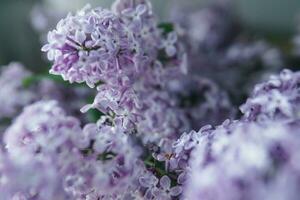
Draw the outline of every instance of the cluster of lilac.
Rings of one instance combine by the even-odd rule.
[[[287,70],[256,86],[251,96],[240,108],[242,115],[239,120],[232,120],[236,113],[226,92],[222,91],[214,81],[224,84],[213,74],[207,78],[199,75],[196,68],[206,73],[205,63],[211,73],[226,68],[225,79],[237,83],[231,76],[242,76],[252,70],[251,61],[258,62],[267,67],[279,65],[278,51],[261,42],[245,43],[232,38],[228,40],[235,26],[231,18],[227,18],[227,10],[223,7],[214,7],[176,19],[179,25],[159,24],[148,0],[116,0],[111,10],[87,6],[74,14],[70,14],[59,22],[55,30],[48,34],[48,43],[42,49],[53,63],[50,73],[61,76],[71,83],[83,83],[88,86],[78,93],[76,89],[61,89],[54,81],[43,80],[25,91],[23,80],[32,75],[19,65],[13,64],[3,71],[0,80],[5,87],[0,89],[1,94],[8,94],[17,98],[12,102],[3,97],[6,106],[0,110],[0,118],[10,118],[14,121],[4,132],[0,155],[0,199],[27,200],[131,200],[146,199],[153,200],[202,200],[281,199],[296,200],[299,195],[300,168],[298,152],[300,145],[296,131],[300,128],[298,103],[299,99],[300,73]],[[94,92],[93,102],[82,107],[81,112],[100,111],[97,122],[88,122],[70,116],[87,97]],[[26,105],[19,117],[14,118],[18,111]],[[196,30],[195,25],[198,19],[202,22]],[[20,102],[19,96],[27,99]],[[240,70],[232,65],[245,68]]]
[[[41,101],[25,108],[22,114],[17,118],[12,126],[8,128],[4,135],[4,143],[8,152],[7,158],[17,162],[22,156],[26,162],[37,162],[39,173],[32,177],[31,185],[19,182],[15,183],[10,181],[15,174],[6,169],[5,165],[1,175],[9,182],[3,182],[3,194],[9,197],[32,199],[96,199],[104,196],[109,197],[127,191],[130,181],[134,185],[133,179],[136,178],[136,173],[139,173],[138,160],[139,151],[131,145],[128,137],[120,130],[114,127],[102,125],[100,129],[98,126],[88,125],[82,130],[79,121],[75,118],[66,116],[63,110],[57,106],[56,101]],[[48,183],[45,179],[45,175],[50,176],[55,181]],[[19,168],[19,162],[10,164],[15,168]],[[26,177],[27,168],[25,167],[24,175],[20,176]],[[20,164],[24,165],[22,158]],[[50,171],[47,166],[51,167]]]
[[[226,127],[217,128],[207,135],[203,135],[197,147],[193,153],[190,164],[190,171],[188,180],[186,186],[185,197],[188,199],[223,199],[227,200],[248,199],[298,199],[299,194],[299,140],[297,133],[299,125],[287,123],[280,123],[271,121],[263,126],[253,122],[249,123],[237,122],[236,124],[232,124],[233,128],[229,129]]]
[[[271,76],[267,82],[261,84],[257,84],[254,89],[252,96],[249,98],[245,104],[241,106],[241,110],[244,115],[246,120],[251,121],[263,122],[263,121],[271,119],[274,121],[279,121],[284,120],[297,119],[300,117],[299,106],[300,101],[299,97],[299,93],[300,73],[298,72],[294,73],[289,70],[283,70],[279,76]]]
[[[119,15],[112,12],[112,11],[101,8],[93,9],[87,6],[74,15],[69,15],[64,19],[59,22],[56,29],[48,34],[48,39],[49,43],[43,47],[43,50],[48,52],[48,58],[54,62],[51,72],[57,74],[62,75],[64,79],[73,82],[86,82],[90,87],[94,87],[97,82],[102,81],[116,87],[129,87],[141,74],[148,70],[147,68],[156,56],[157,51],[156,48],[160,45],[159,37],[154,19],[148,5],[144,4],[139,4],[138,6],[127,9]]]
[[[208,127],[197,132],[192,132],[189,134],[184,134],[178,141],[174,149],[174,157],[178,160],[189,158],[187,181],[185,187],[185,198],[190,199],[226,199],[230,200],[245,199],[297,199],[299,195],[299,182],[300,178],[299,173],[299,140],[298,136],[299,122],[299,112],[297,107],[299,99],[299,85],[300,81],[298,72],[294,73],[288,70],[283,70],[279,76],[273,76],[267,81],[255,87],[253,94],[241,108],[244,115],[239,121],[226,121],[220,126],[214,128]],[[196,149],[191,153],[190,148]]]

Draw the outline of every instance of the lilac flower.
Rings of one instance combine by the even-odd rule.
[[[164,175],[159,179],[149,172],[146,172],[148,173],[141,175],[143,176],[139,178],[139,181],[142,187],[146,188],[146,190],[144,196],[145,199],[157,199],[161,200],[166,199],[170,199],[170,200],[180,195],[182,191],[182,187],[178,186],[171,187],[171,180],[168,176]]]
[[[151,173],[149,172],[143,175],[143,176],[139,178],[139,182],[142,187],[146,188],[145,195],[144,194],[145,199],[152,199],[154,197],[153,194],[156,189],[157,189],[157,185],[159,182],[158,178]]]
[[[9,152],[17,157],[24,154],[35,155],[36,153],[43,154],[50,154],[60,152],[63,148],[72,150],[72,146],[69,145],[77,138],[77,134],[80,134],[81,130],[79,121],[76,119],[71,117],[67,117],[62,109],[58,107],[56,101],[41,101],[25,108],[23,113],[18,117],[15,120],[12,126],[8,128],[6,132],[5,131],[4,141]]]
[[[121,35],[116,33],[112,33],[113,29],[116,30],[119,26],[119,20],[108,10],[99,9],[93,13],[89,10],[89,6],[78,12],[77,16],[68,15],[66,19],[61,20],[57,26],[56,30],[48,34],[48,39],[49,43],[43,47],[43,50],[48,52],[48,59],[56,61],[50,72],[57,74],[62,74],[63,78],[72,82],[81,82],[86,81],[91,87],[100,80],[101,69],[109,69],[109,53],[112,53],[117,50],[113,45],[112,41],[107,39],[107,34],[112,34],[119,37],[118,42]],[[97,61],[101,59],[106,62],[99,63]],[[100,30],[107,31],[100,35]],[[99,32],[94,32],[97,28],[98,25]],[[112,58],[113,62],[115,63],[116,59]],[[86,37],[88,33],[90,36]],[[98,15],[103,17],[98,17]]]
[[[298,119],[299,111],[297,108],[298,102],[298,91],[299,73],[296,72],[294,73],[289,70],[283,70],[279,76],[271,76],[269,80],[260,84],[256,85],[251,97],[247,101],[244,105],[241,106],[241,110],[244,114],[244,119],[252,121],[257,121],[259,122],[266,119],[269,120],[294,119]]]
[[[129,184],[136,178],[134,175],[136,173],[140,170],[139,159],[140,153],[141,155],[141,150],[131,142],[129,137],[124,133],[122,129],[117,126],[113,127],[101,123],[97,125],[93,124],[86,125],[83,131],[84,135],[83,140],[79,140],[81,149],[86,149],[92,153],[87,155],[94,157],[98,160],[99,166],[96,167],[97,173],[93,179],[94,184],[97,188],[101,188],[105,193],[103,194],[113,194],[125,192]]]
[[[299,191],[299,165],[297,164],[299,158],[298,153],[299,141],[297,134],[298,125],[279,122],[271,122],[266,125],[261,125],[254,123],[237,123],[230,133],[225,130],[217,129],[211,133],[210,137],[203,137],[201,144],[197,146],[190,161],[191,168],[185,190],[185,198],[190,199],[228,199],[232,200],[237,199],[297,199]]]
[[[177,49],[175,45],[177,41],[177,34],[174,32],[170,32],[172,33],[169,33],[166,40],[164,41],[163,42],[163,47],[165,48],[166,54],[170,57],[174,56],[176,53]]]
[[[128,8],[122,11],[122,15],[123,15],[127,17],[132,19],[133,23],[132,24],[136,27],[133,27],[138,29],[142,27],[142,19],[143,15],[147,12],[147,8],[146,5],[142,4],[140,4],[135,7],[131,8]]]
[[[57,28],[48,35],[48,44],[43,47],[43,51],[47,51],[49,60],[55,61],[50,73],[62,75],[64,79],[74,82],[86,82],[91,88],[100,81],[111,84],[118,84],[118,79],[121,77],[129,79],[136,78],[153,59],[159,42],[157,35],[156,24],[147,8],[141,5],[134,11],[143,22],[140,26],[136,27],[136,21],[130,16],[125,15],[118,16],[110,11],[101,8],[93,9],[86,7],[74,15],[69,15],[58,23]]]
[[[39,169],[39,173],[48,173],[49,164],[52,168],[59,178],[58,180],[61,188],[65,195],[66,196],[74,197],[89,193],[92,189],[92,174],[95,173],[94,167],[91,163],[84,160],[80,150],[76,146],[78,138],[82,132],[80,126],[79,121],[72,117],[66,116],[63,110],[57,106],[56,101],[41,101],[29,106],[25,108],[22,114],[17,118],[12,126],[8,128],[4,135],[4,141],[10,157],[18,162],[22,156],[26,156],[33,160],[37,160],[47,164]],[[43,191],[40,190],[36,191],[37,195],[42,195]],[[13,178],[18,180],[18,176]]]
[[[99,91],[92,105],[87,105],[81,110],[84,112],[91,108],[95,108],[99,110],[104,113],[108,113],[112,111],[118,118],[118,116],[122,116],[123,118],[128,117],[128,124],[130,121],[135,122],[137,117],[138,119],[139,115],[138,111],[141,106],[137,96],[133,90],[129,88],[127,90],[125,87],[123,91],[119,91],[118,88],[111,87],[107,85],[102,85],[97,88],[98,92]]]
[[[153,193],[156,199],[161,200],[171,200],[173,196],[174,197],[178,196],[182,191],[181,187],[180,186],[176,186],[171,188],[171,181],[169,177],[165,175],[166,176],[161,177],[160,181],[159,182],[160,188],[153,191]]]
[[[185,169],[186,169],[187,165],[188,165],[188,161],[190,157],[190,154],[193,149],[199,145],[201,138],[202,140],[203,135],[209,133],[211,129],[211,126],[205,126],[205,127],[199,130],[199,132],[192,131],[189,133],[183,133],[179,139],[173,144],[173,158],[174,160],[173,165],[170,166],[174,169],[178,168]]]

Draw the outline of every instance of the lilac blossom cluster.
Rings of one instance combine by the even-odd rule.
[[[299,177],[299,139],[297,133],[299,126],[295,124],[272,122],[262,125],[253,122],[247,123],[236,123],[231,131],[224,127],[213,130],[210,134],[202,135],[201,139],[191,158],[189,176],[186,186],[185,197],[188,199],[226,199],[230,200],[241,199],[297,199],[299,195]]]
[[[299,157],[298,150],[300,141],[297,134],[299,127],[299,120],[297,107],[299,96],[298,72],[294,73],[288,70],[283,70],[279,76],[271,76],[269,80],[256,86],[254,90],[253,94],[241,108],[244,115],[240,120],[231,122],[227,121],[220,126],[215,128],[209,127],[205,131],[193,132],[189,134],[184,134],[174,146],[176,151],[181,145],[186,148],[179,148],[179,153],[175,154],[174,158],[190,158],[188,167],[185,168],[187,172],[185,186],[185,198],[190,199],[289,199],[297,199],[299,195]],[[193,152],[189,151],[193,147]]]
[[[300,75],[298,71],[294,73],[291,71],[286,69],[281,72],[279,76],[271,76],[269,80],[263,83],[256,85],[252,94],[245,104],[241,106],[241,110],[244,114],[244,118],[249,121],[256,121],[260,122],[271,119],[280,121],[282,120],[299,119],[299,91]]]
[[[10,188],[4,191],[4,195],[10,198],[22,198],[16,196],[21,196],[26,199],[96,199],[103,196],[108,199],[113,196],[125,193],[132,182],[133,188],[134,184],[135,173],[139,173],[138,160],[139,151],[131,145],[128,137],[122,131],[114,127],[99,124],[95,125],[89,124],[82,130],[79,122],[76,118],[67,116],[55,101],[41,101],[29,106],[25,108],[22,114],[17,118],[12,126],[7,129],[4,135],[4,142],[7,152],[3,154],[3,159],[12,160],[8,162],[4,162],[0,169],[2,178],[10,180],[1,182],[4,188]],[[15,169],[17,170],[31,161],[29,166],[19,172],[22,178],[32,180],[29,185],[21,182],[10,182],[12,175],[16,175],[16,171],[9,171]],[[31,177],[35,170],[40,172]],[[52,182],[47,182],[50,175]]]
[[[158,32],[154,18],[148,5],[144,4],[139,4],[138,6],[126,9],[119,15],[109,10],[100,8],[92,9],[87,6],[74,15],[69,15],[64,19],[59,22],[56,29],[48,34],[48,39],[49,43],[44,46],[43,50],[48,52],[48,58],[54,62],[51,72],[55,74],[61,74],[63,78],[72,82],[86,82],[91,88],[100,81],[116,86],[128,87],[140,74],[147,70],[149,63],[153,61],[153,57],[156,57],[157,48],[160,44]]]

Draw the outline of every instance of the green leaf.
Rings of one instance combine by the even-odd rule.
[[[47,79],[59,84],[61,84],[68,87],[74,87],[72,86],[79,87],[86,87],[85,84],[81,83],[76,83],[72,84],[64,80],[63,79],[61,76],[49,74],[48,73],[46,74],[36,74],[28,77],[24,79],[23,80],[23,87],[28,88],[35,84],[36,84],[43,80]]]
[[[86,113],[88,117],[88,120],[95,123],[100,119],[100,117],[104,115],[103,113],[95,109],[92,109],[90,110]]]
[[[160,23],[158,26],[158,28],[162,29],[164,35],[165,34],[166,35],[171,32],[175,30],[174,25],[174,24],[166,22],[167,23]]]
[[[30,77],[27,77],[22,80],[22,84],[24,88],[28,88],[34,84],[38,82],[37,77],[33,76],[28,76]]]
[[[10,125],[12,121],[12,119],[8,118],[4,118],[0,120],[0,125]]]

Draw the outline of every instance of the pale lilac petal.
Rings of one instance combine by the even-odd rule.
[[[177,50],[175,46],[171,45],[172,46],[167,46],[166,48],[166,52],[169,57],[174,57],[172,56],[176,55]]]
[[[171,44],[175,44],[177,42],[178,38],[177,33],[176,32],[172,32],[170,33],[169,33],[167,37],[167,41],[171,43]]]
[[[81,44],[84,44],[82,43],[86,40],[86,36],[84,32],[82,31],[76,31],[75,36],[75,40]]]
[[[143,4],[139,4],[136,9],[137,14],[140,15],[144,14],[147,10],[147,6]]]
[[[170,191],[170,195],[173,196],[177,196],[182,193],[182,187],[178,186],[171,188]]]
[[[163,176],[160,180],[160,186],[164,189],[169,189],[171,185],[171,181],[169,177],[165,175],[166,176]]]
[[[139,183],[142,184],[140,185],[146,188],[150,187],[152,183],[151,179],[144,177],[140,177],[139,179]]]

